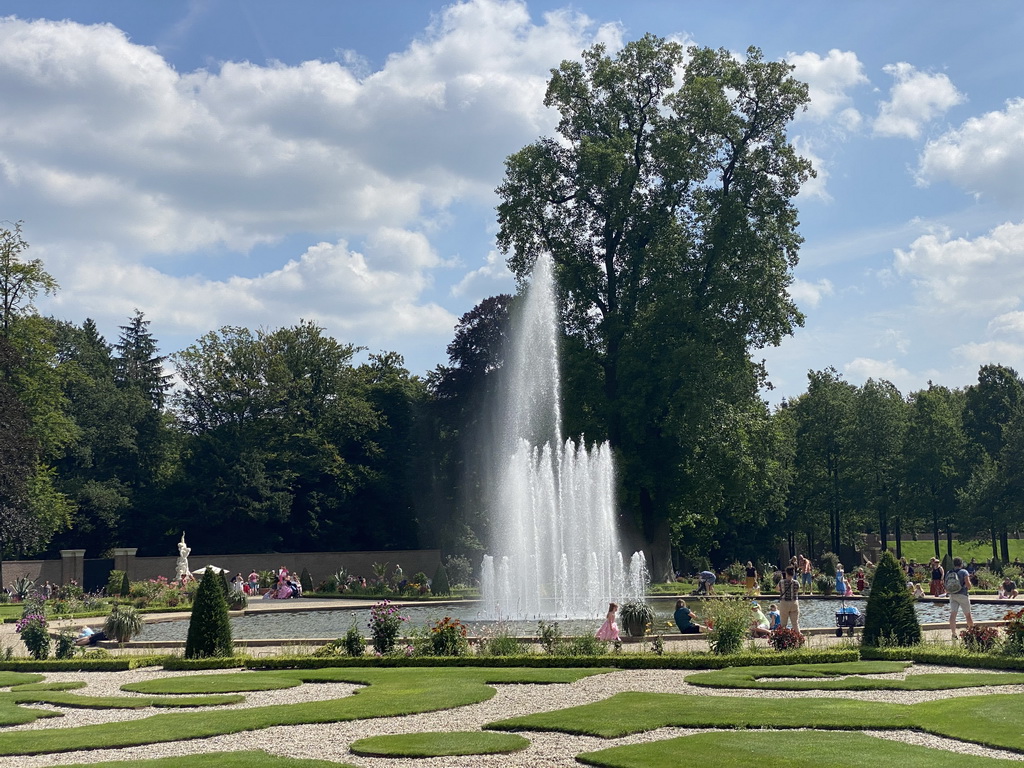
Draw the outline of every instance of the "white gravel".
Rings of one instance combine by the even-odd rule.
[[[0,757],[0,768],[26,768],[138,758],[155,758],[216,751],[262,749],[277,755],[322,759],[375,768],[452,768],[466,766],[485,768],[577,768],[576,754],[614,746],[659,740],[699,732],[687,729],[667,728],[613,740],[544,733],[526,733],[532,745],[520,753],[462,758],[407,759],[361,758],[348,751],[351,741],[373,735],[428,731],[473,730],[495,720],[598,701],[621,691],[651,691],[703,696],[839,697],[907,704],[953,696],[967,696],[994,689],[975,688],[950,691],[918,692],[894,691],[868,692],[719,690],[690,686],[683,681],[690,671],[632,670],[593,676],[568,685],[496,685],[497,694],[489,701],[454,709],[409,716],[363,720],[341,723],[281,727],[205,739],[112,750],[95,750],[34,757]],[[47,681],[87,680],[88,686],[78,693],[101,695],[134,695],[120,691],[120,686],[130,682],[199,673],[180,673],[150,670],[113,673],[47,673]],[[330,699],[351,695],[359,686],[344,684],[308,684],[289,689],[245,694],[247,707]],[[169,711],[150,709],[134,711],[65,709],[63,718],[46,718],[11,730],[76,726],[90,723],[124,721]],[[911,731],[870,731],[870,735],[962,753],[1022,761],[1023,756]],[[908,673],[961,672],[966,670],[915,665]],[[999,687],[999,693],[1024,693],[1024,686]]]

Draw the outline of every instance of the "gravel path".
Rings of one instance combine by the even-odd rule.
[[[26,768],[138,758],[165,757],[215,751],[262,749],[277,755],[322,759],[375,768],[451,768],[471,765],[482,768],[576,768],[575,754],[614,746],[659,740],[699,732],[687,729],[667,728],[613,740],[545,733],[527,733],[532,745],[520,753],[466,758],[403,759],[363,758],[351,754],[347,746],[354,740],[372,735],[427,731],[473,730],[495,720],[597,701],[623,691],[665,692],[701,696],[837,697],[910,704],[940,698],[975,695],[992,689],[980,688],[924,692],[884,691],[872,692],[719,690],[689,686],[684,680],[688,671],[632,670],[593,676],[569,685],[496,685],[497,694],[489,701],[445,711],[341,723],[282,727],[205,739],[112,750],[98,750],[32,757],[0,757],[0,768]],[[88,684],[80,693],[133,696],[118,689],[123,683],[208,672],[178,673],[156,670],[137,670],[117,673],[47,673],[47,681],[87,680]],[[351,695],[359,686],[347,684],[308,684],[290,689],[245,694],[245,707],[330,699]],[[169,710],[118,711],[64,709],[65,717],[44,719],[10,730],[61,727],[136,719]],[[1024,756],[911,731],[867,732],[874,736],[964,753],[1022,761]],[[931,672],[962,672],[966,670],[928,666],[914,666],[908,674]],[[1024,693],[1024,686],[999,687],[999,693]],[[903,673],[875,677],[903,677]]]

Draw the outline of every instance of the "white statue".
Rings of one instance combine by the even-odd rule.
[[[185,542],[185,535],[183,531],[182,537],[178,545],[178,557],[176,563],[176,571],[175,578],[179,581],[183,579],[191,578],[192,575],[189,569],[188,558],[191,550]]]

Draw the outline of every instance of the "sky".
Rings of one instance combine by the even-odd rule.
[[[613,51],[646,33],[743,55],[754,44],[771,60],[787,60],[810,88],[811,103],[790,127],[790,138],[818,172],[797,197],[804,242],[791,291],[807,322],[777,348],[757,350],[775,387],[764,396],[773,402],[805,392],[807,371],[833,367],[850,382],[885,378],[907,393],[934,383],[961,387],[976,381],[979,365],[996,362],[1024,371],[1024,20],[1016,0],[969,3],[933,0],[821,2],[538,1],[327,0],[0,1],[0,220],[23,221],[29,256],[40,258],[62,287],[36,303],[41,312],[78,323],[91,316],[111,342],[136,309],[143,311],[165,354],[182,349],[205,333],[226,326],[272,329],[312,319],[345,344],[400,353],[416,375],[443,363],[458,318],[485,297],[514,290],[514,281],[495,245],[497,188],[507,156],[553,130],[558,116],[542,104],[549,70],[599,41]]]

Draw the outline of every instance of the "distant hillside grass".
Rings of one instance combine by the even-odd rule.
[[[971,558],[976,558],[979,563],[989,561],[992,556],[991,542],[960,542],[953,538],[953,557],[959,556],[969,563]],[[927,562],[934,554],[934,543],[930,541],[914,541],[902,540],[902,555],[908,559],[912,558],[918,562]],[[1024,562],[1024,540],[1016,539],[1009,539],[1009,546],[1010,560],[1017,556]],[[946,541],[943,537],[939,542],[941,555],[946,555]],[[890,550],[895,551],[894,542],[890,541]]]

